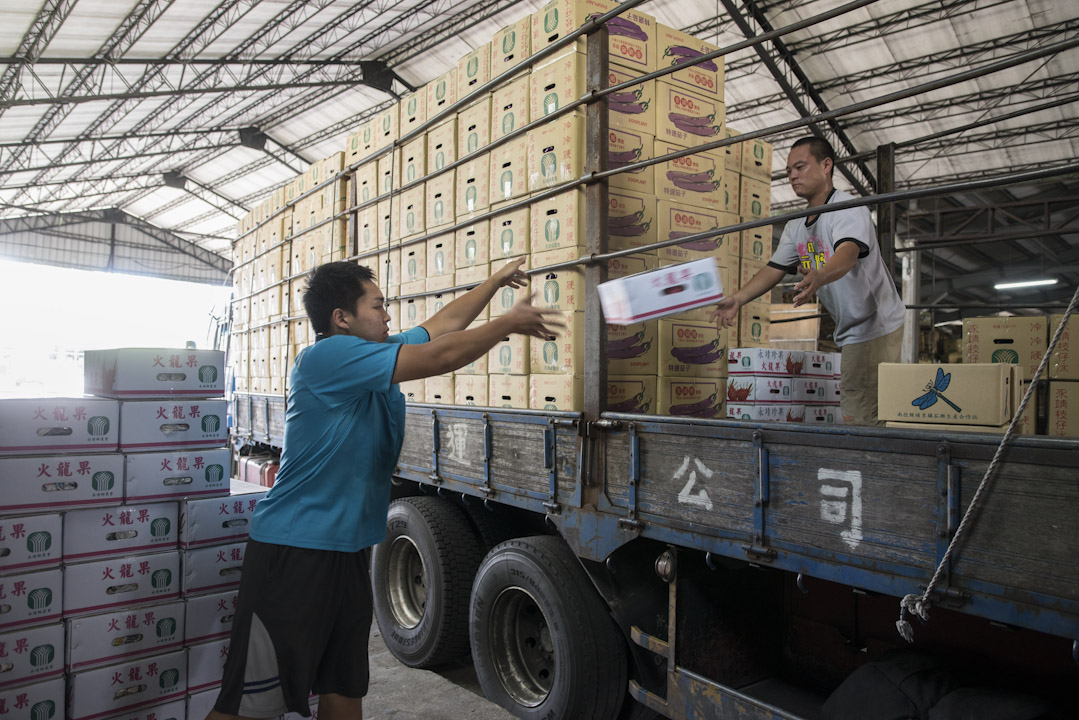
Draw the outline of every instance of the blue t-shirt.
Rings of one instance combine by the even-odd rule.
[[[391,479],[402,445],[405,414],[405,399],[392,378],[401,344],[419,344],[429,341],[428,332],[419,326],[380,343],[343,335],[328,336],[298,353],[291,372],[281,464],[273,487],[258,505],[252,519],[250,537],[261,542],[322,550],[354,552],[381,542],[385,538]]]

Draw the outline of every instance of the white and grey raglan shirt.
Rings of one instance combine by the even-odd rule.
[[[834,338],[838,346],[869,341],[889,334],[903,326],[905,309],[880,253],[870,213],[865,206],[820,214],[812,223],[803,218],[787,222],[779,243],[768,265],[789,273],[797,273],[799,265],[819,270],[824,267],[841,244],[853,241],[859,248],[858,260],[852,269],[841,278],[820,288],[817,293],[819,299],[836,323]],[[839,190],[833,190],[828,199],[827,204],[853,199],[851,195]]]

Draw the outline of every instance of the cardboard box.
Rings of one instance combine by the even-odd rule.
[[[837,405],[805,404],[805,422],[809,424],[843,424],[843,417]]]
[[[419,185],[410,190],[402,192],[398,199],[400,208],[399,219],[400,235],[402,241],[422,235],[426,232],[426,220],[425,185]],[[403,282],[408,282],[407,271]],[[414,248],[408,248],[409,252]]]
[[[534,374],[529,376],[529,408],[535,410],[560,411],[573,411],[580,412],[583,408],[583,377],[567,374]]]
[[[826,399],[826,404],[831,405],[840,405],[842,396],[841,385],[841,380],[837,378],[825,380],[826,384],[827,382],[825,395]]]
[[[439,376],[429,377],[425,379],[425,402],[435,404],[453,404],[454,398],[454,386],[455,378],[451,375],[443,375]]]
[[[516,334],[507,337],[494,346],[488,353],[488,371],[491,375],[500,374],[527,375],[530,371],[530,345],[528,336]]]
[[[188,598],[184,602],[184,616],[183,637],[185,645],[228,637],[231,630],[237,606],[238,590],[230,590],[219,593]]]
[[[494,36],[491,43],[491,77],[497,77],[518,65],[531,54],[531,15],[527,15],[519,20],[499,30]]]
[[[102,614],[74,618],[66,621],[67,640],[66,647],[68,670],[75,672],[98,666],[125,662],[132,658],[150,654],[159,654],[177,649],[183,645],[185,636],[185,623],[184,602],[176,601],[121,609]]]
[[[728,375],[740,375],[790,377],[802,374],[805,361],[805,352],[799,351],[764,348],[730,348],[727,355],[728,363]]]
[[[376,149],[375,145],[376,137],[375,132],[376,118],[371,118],[360,125],[356,132],[347,136],[346,147],[346,158],[351,165],[371,155]],[[294,196],[294,192],[286,192],[286,200],[291,201]]]
[[[179,516],[179,546],[184,549],[212,544],[231,543],[248,537],[251,518],[257,504],[266,494],[266,489],[261,491],[242,494],[234,494],[227,497],[184,500],[180,505]]]
[[[1079,340],[1079,319],[1072,317],[1069,321],[1063,332],[1050,360],[1048,369],[1049,377],[1053,379],[1070,380],[1079,380],[1079,358],[1074,358],[1070,340],[1073,332]],[[1063,314],[1055,314],[1051,316],[1048,338],[1050,342],[1063,320]],[[1032,373],[1026,377],[1032,377]]]
[[[739,202],[740,214],[744,219],[760,219],[770,216],[770,184],[744,176],[740,180]]]
[[[492,97],[491,136],[492,141],[497,140],[519,128],[523,127],[530,122],[530,75],[525,75],[495,90]]]
[[[507,259],[529,254],[531,249],[530,238],[530,209],[528,206],[496,215],[491,218],[490,241],[490,261]],[[492,209],[498,209],[497,203]]]
[[[210,690],[186,695],[186,717],[192,720],[196,720],[199,718],[206,718],[213,709],[220,692],[218,688]],[[312,710],[311,718],[316,718],[317,704]],[[283,720],[293,713],[289,713],[282,717]]]
[[[181,588],[180,575],[180,556],[178,551],[173,551],[109,558],[90,562],[67,565],[64,570],[64,616],[98,613],[114,608],[149,602],[169,600],[179,597]]]
[[[535,192],[580,178],[583,173],[584,161],[584,116],[579,110],[560,117],[528,133],[528,158],[529,192]]]
[[[626,325],[607,325],[608,373],[612,375],[655,375],[658,371],[658,320]]]
[[[461,155],[465,156],[485,148],[491,141],[491,96],[487,95],[457,114],[458,139],[457,144]]]
[[[657,379],[656,375],[631,375],[613,374],[608,376],[606,400],[607,404],[607,411],[634,414],[648,414],[656,411],[658,404]]]
[[[720,378],[666,377],[657,378],[658,406],[655,414],[683,417],[704,418],[722,418],[724,403],[724,380]]]
[[[586,89],[586,56],[584,52],[577,52],[575,47],[564,48],[553,57],[544,60],[532,70],[530,82],[530,102],[529,111],[531,119],[539,119],[553,114],[560,108],[582,97]]]
[[[375,145],[377,149],[381,149],[390,146],[398,139],[399,113],[399,103],[395,103],[381,112],[376,117],[375,131],[376,137]]]
[[[414,328],[426,321],[426,300],[424,297],[406,298],[401,301],[401,314],[400,319],[402,331]]]
[[[387,196],[391,194],[399,180],[401,173],[401,156],[399,152],[378,157],[377,164],[379,196]]]
[[[485,212],[490,205],[491,154],[485,154],[462,165],[457,168],[457,182],[456,213],[461,217],[476,213]]]
[[[491,64],[492,46],[489,42],[482,45],[460,58],[457,67],[457,99],[463,99],[491,80]]]
[[[638,161],[653,159],[654,139],[653,135],[635,130],[610,128],[608,134],[608,164],[611,169],[617,169]],[[633,191],[649,195],[655,195],[654,168],[649,166],[611,176],[608,180],[610,187]]]
[[[742,149],[740,155],[739,173],[743,176],[759,181],[770,186],[772,178],[773,158],[773,148],[771,144],[757,138],[741,143]]]
[[[736,375],[728,377],[726,395],[728,402],[738,404],[787,403],[794,401],[793,379],[789,377]]]
[[[210,592],[218,592],[239,585],[246,541],[196,548],[189,548],[183,551],[183,579],[185,596]]]
[[[533,254],[564,248],[580,248],[582,252],[585,244],[584,225],[584,192],[579,189],[574,189],[534,203],[529,207],[531,248]]]
[[[728,402],[726,415],[727,419],[744,421],[781,423],[792,422],[805,422],[805,406],[788,403],[754,404],[741,404]]]
[[[119,555],[175,550],[178,542],[178,504],[173,501],[149,504],[128,504],[118,508],[91,509],[68,512],[64,519],[64,564],[94,560]]]
[[[220,397],[224,395],[224,352],[214,350],[122,348],[107,350],[89,350],[84,353],[84,389],[87,394],[117,398],[186,397]]]
[[[228,448],[126,454],[124,461],[124,489],[126,502],[143,502],[184,497],[207,497],[228,495],[230,478],[230,457]]]
[[[656,35],[658,26],[653,17],[635,9],[625,11],[607,23],[609,38],[610,62],[642,72],[651,72],[657,68],[657,50]],[[606,13],[618,5],[610,0],[554,0],[531,16],[531,47],[533,54],[581,26],[595,15]],[[584,37],[576,45],[583,50],[584,42]]]
[[[488,376],[484,374],[480,375],[463,374],[457,373],[454,377],[454,404],[468,406],[488,406]]]
[[[967,318],[963,320],[963,357],[965,363],[1008,363],[1022,365],[1026,378],[1032,378],[1048,347],[1048,331],[1049,323],[1044,316],[1030,317],[1001,317]]]
[[[0,518],[0,574],[41,570],[59,566],[63,553],[63,529],[62,516],[57,513]]]
[[[481,263],[469,268],[464,268],[458,269],[455,273],[455,283],[467,290],[475,286],[480,284],[489,277],[491,268],[490,264],[483,264]],[[461,290],[458,296],[464,293]],[[481,311],[481,315],[487,312]]]
[[[119,434],[119,407],[116,400],[88,398],[11,398],[0,400],[0,455],[54,454],[58,452],[110,452],[116,450]]]
[[[124,465],[123,454],[106,454],[59,455],[24,457],[0,457],[0,485],[3,501],[0,505],[0,516],[35,511],[59,510],[91,506],[105,506],[118,505],[122,502],[124,493],[123,478]]]
[[[426,277],[428,290],[439,289],[452,286],[455,260],[455,249],[454,236],[450,234],[444,234],[428,240],[426,244]],[[443,278],[448,282],[444,286],[436,288],[431,286],[431,280]]]
[[[457,69],[453,68],[447,72],[437,77],[426,85],[427,98],[426,99],[428,120],[432,119],[452,105],[457,102]]]
[[[427,131],[427,172],[433,172],[441,169],[457,160],[457,129],[456,116],[453,116]],[[460,171],[457,175],[460,179]]]
[[[722,100],[696,93],[662,79],[657,81],[655,113],[655,139],[687,147],[695,147],[726,138],[725,125],[725,106]]]
[[[661,241],[700,233],[708,230],[737,224],[738,217],[730,214],[679,203],[660,200],[657,204],[657,240]],[[661,248],[657,252],[660,259],[680,262],[713,257],[719,265],[725,267],[737,267],[739,232],[716,235],[710,239],[693,241]]]
[[[648,254],[637,254],[635,255],[626,255],[611,259],[607,262],[608,268],[608,279],[611,280],[622,278],[639,273],[648,271],[656,268],[656,258]]]
[[[489,194],[491,202],[501,202],[526,197],[528,193],[528,139],[522,136],[491,151],[490,157]]]
[[[442,310],[453,298],[453,294],[448,292],[439,292],[439,293],[428,295],[425,299],[425,320],[429,319]]]
[[[727,352],[727,333],[718,329],[715,324],[675,320],[660,320],[658,330],[659,351],[658,358],[658,375],[669,377],[725,377],[727,373],[726,365],[723,361]]]
[[[665,67],[670,65],[687,64],[685,68],[665,77],[667,82],[722,101],[724,97],[724,63],[722,57],[694,65],[688,65],[695,58],[718,49],[718,47],[688,34],[662,24],[656,24],[656,51],[658,59],[658,66]]]
[[[740,176],[726,166],[718,189],[721,194],[721,205],[720,209],[725,212],[740,216],[740,199],[739,195],[740,185]]]
[[[490,235],[490,220],[483,220],[466,226],[456,231],[455,238],[455,254],[453,263],[455,268],[465,269],[481,265],[487,265],[490,261],[491,240]]]
[[[700,152],[653,166],[657,199],[718,211],[724,210],[724,202],[720,188],[724,167],[724,156],[711,152]],[[654,150],[654,158],[688,149],[686,147],[656,140]]]
[[[24,628],[0,634],[0,648],[4,649],[0,666],[0,688],[39,682],[62,676],[64,671],[64,627],[60,622],[49,625],[33,628]]]
[[[52,569],[34,572],[20,573],[0,577],[0,631],[5,632],[21,627],[45,624],[59,620],[62,612],[63,584],[64,577],[61,569]]]
[[[656,134],[656,112],[655,108],[656,80],[648,80],[607,96],[609,127],[650,134],[653,138]],[[643,74],[611,64],[609,68],[608,88],[638,78]]]
[[[380,247],[384,247],[385,243],[380,243],[379,224],[377,206],[373,205],[358,211],[356,218],[358,247],[357,252],[361,254],[377,250]],[[293,281],[293,286],[300,289],[301,296],[306,283]],[[298,306],[293,302],[292,307],[298,310],[303,307],[302,302]],[[369,262],[375,258],[367,258],[364,262]]]
[[[1013,374],[1006,364],[902,364],[882,363],[879,367],[878,418],[885,421],[928,422],[968,425],[999,425],[1010,420]]]
[[[220,686],[222,679],[225,662],[228,654],[230,640],[227,638],[203,643],[195,644],[188,647],[188,693],[196,693]]]
[[[187,687],[186,654],[183,650],[71,674],[68,681],[68,720],[89,720],[133,711],[183,698]]]
[[[402,274],[401,279],[402,285],[424,281],[427,266],[426,253],[426,244],[421,242],[401,248],[402,268]],[[424,288],[422,286],[419,291],[422,292]],[[408,294],[402,289],[402,294]]]
[[[767,264],[773,254],[772,237],[772,228],[768,226],[742,231],[741,235],[740,252],[742,259]]]
[[[813,351],[805,351],[804,356],[804,362],[801,370],[798,374],[807,377],[829,378],[834,378],[835,357],[839,353],[832,353]]]
[[[419,379],[400,383],[399,388],[405,398],[405,402],[425,402],[425,383],[423,379]]]
[[[738,343],[740,347],[753,347],[766,348],[770,347],[769,343],[770,331],[770,304],[763,302],[750,302],[742,306],[739,313],[738,336]]]
[[[65,695],[65,681],[62,677],[0,690],[0,707],[8,708],[5,720],[37,720],[57,718],[61,720],[64,718]]]
[[[400,102],[400,114],[399,121],[401,139],[405,138],[411,133],[424,124],[427,119],[427,94],[424,88],[403,96]]]
[[[608,249],[614,251],[641,247],[656,242],[658,235],[656,200],[654,195],[641,193],[622,189],[611,189],[608,193]],[[580,223],[583,228],[584,214],[582,209],[580,213]],[[654,255],[656,250],[646,250],[642,254]],[[584,238],[583,230],[578,237]]]
[[[717,265],[712,257],[611,280],[598,286],[602,307],[607,322],[611,324],[629,324],[673,314],[701,306],[715,304],[725,296]]]
[[[120,449],[126,451],[141,451],[219,447],[227,443],[228,431],[226,419],[227,405],[225,400],[198,400],[178,399],[171,400],[122,401],[120,409]]]
[[[1079,437],[1079,383],[1072,381],[1050,381],[1049,387],[1047,436],[1055,437]]]
[[[393,296],[398,293],[401,280],[401,251],[398,249],[392,249],[385,253],[378,254],[378,265],[381,269],[379,275],[380,283],[380,287],[387,296]]]
[[[533,281],[537,291],[533,302],[539,307],[566,312],[574,311],[583,312],[585,308],[583,266],[576,265],[540,273],[533,275]],[[581,254],[581,249],[576,247],[565,247],[554,250],[534,253],[532,257],[532,268],[540,268],[577,260]]]
[[[495,294],[489,306],[489,315],[491,319],[501,316],[507,312],[518,302],[531,297],[532,281],[530,277],[523,287],[517,288],[506,286],[499,289]],[[524,256],[526,259],[520,270],[527,271],[532,267],[532,256]]]
[[[584,360],[584,312],[563,312],[561,317],[564,327],[559,334],[543,338],[530,338],[530,374],[566,374],[583,376],[585,371]]]
[[[490,407],[525,409],[529,408],[529,375],[514,375],[492,374],[489,378],[489,403]]]
[[[399,190],[405,184],[410,184],[425,177],[427,173],[428,151],[426,134],[422,134],[403,146],[399,152],[399,165],[400,171],[395,173],[393,179],[393,190]]]

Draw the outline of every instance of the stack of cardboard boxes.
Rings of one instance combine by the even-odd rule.
[[[230,496],[230,454],[226,447],[223,354],[215,351],[134,349],[86,352],[86,390],[99,397],[18,399],[0,401],[0,481],[4,485],[0,506],[0,652],[0,704],[31,718],[63,717],[76,718],[184,718],[190,679],[219,672],[221,663],[211,664],[196,629],[212,623],[186,599],[202,592],[218,592],[237,582],[242,545],[236,545],[257,495]],[[228,521],[207,517],[212,508],[229,512]],[[195,550],[216,541],[232,544]]]
[[[814,424],[841,423],[840,402],[841,370],[838,353],[811,352],[750,347],[730,349],[728,353],[728,379],[726,385],[727,419],[776,422],[806,422]]]

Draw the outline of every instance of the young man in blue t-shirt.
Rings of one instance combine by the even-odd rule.
[[[905,309],[880,253],[871,216],[866,206],[828,212],[788,222],[772,258],[748,283],[721,302],[713,315],[721,327],[735,326],[740,307],[771,290],[787,274],[799,272],[803,275],[796,287],[795,308],[817,297],[835,320],[834,338],[842,353],[841,410],[846,424],[878,425],[878,367],[881,362],[900,362]],[[826,140],[818,137],[806,137],[793,144],[787,163],[787,173],[795,193],[814,207],[847,200],[853,197],[833,187],[834,150]]]
[[[343,261],[317,267],[309,277],[303,303],[318,340],[298,354],[290,374],[283,453],[275,484],[258,506],[253,517],[222,688],[209,719],[277,717],[291,711],[307,716],[310,693],[318,694],[321,720],[360,719],[368,682],[367,648],[372,610],[369,570],[365,550],[385,538],[391,480],[403,439],[405,404],[398,383],[448,373],[477,359],[511,333],[545,338],[561,327],[551,313],[522,301],[501,317],[472,329],[466,329],[502,286],[522,287],[525,277],[519,260],[510,262],[481,285],[451,303],[418,327],[390,336],[384,298],[368,268]]]

